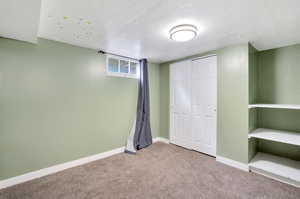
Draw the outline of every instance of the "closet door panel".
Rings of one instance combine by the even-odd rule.
[[[187,61],[171,64],[170,69],[170,87],[171,91],[170,100],[170,142],[177,145],[202,152],[210,155],[215,156],[216,152],[216,112],[217,90],[217,68],[216,57],[209,57],[204,59],[200,59],[195,61]]]
[[[171,75],[170,82],[171,91],[170,116],[171,119],[170,124],[170,142],[177,145],[188,148],[192,148],[192,138],[190,128],[191,130],[191,122],[190,118],[191,108],[191,94],[190,73],[191,75],[190,66],[190,62],[181,62],[170,65]]]
[[[192,115],[193,121],[197,118],[197,122],[193,122],[192,130],[193,138],[194,142],[193,149],[214,156],[216,155],[216,114],[217,92],[217,67],[216,56],[207,58],[196,60],[192,62],[192,72],[193,70],[192,79],[192,108],[193,106]]]

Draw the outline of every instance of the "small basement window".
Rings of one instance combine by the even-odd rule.
[[[136,60],[121,57],[113,55],[107,55],[106,62],[106,74],[109,76],[115,76],[131,78],[139,78],[139,62]]]

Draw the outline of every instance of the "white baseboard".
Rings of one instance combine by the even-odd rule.
[[[6,188],[14,185],[18,184],[38,178],[51,174],[53,174],[63,170],[78,166],[85,164],[114,155],[120,153],[124,152],[125,147],[119,147],[121,148],[113,149],[113,150],[94,155],[82,158],[72,161],[56,165],[50,167],[35,171],[31,172],[18,176],[7,179],[0,181],[0,189]]]
[[[162,142],[168,144],[170,143],[168,139],[161,137],[157,137],[153,139],[154,144],[156,142]]]
[[[249,170],[254,173],[256,173],[272,179],[280,182],[294,186],[298,188],[300,188],[300,182],[298,181],[293,180],[287,177],[283,177],[278,175],[267,172],[260,169],[254,168],[250,166]]]
[[[60,171],[85,164],[101,159],[112,156],[113,155],[124,152],[125,148],[126,147],[121,147],[109,151],[94,155],[82,158],[72,161],[56,165],[46,168],[31,172],[18,176],[7,179],[0,181],[0,189],[6,188],[14,185],[18,184],[35,179],[52,174],[56,173]],[[169,143],[169,140],[161,137],[157,137],[153,139],[153,142],[160,142]]]
[[[217,156],[216,158],[216,162],[217,161],[230,166],[233,167],[240,169],[244,171],[249,172],[249,168],[248,164],[243,163],[230,159],[220,156]]]

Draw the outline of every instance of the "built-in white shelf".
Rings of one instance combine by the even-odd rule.
[[[297,132],[286,131],[270,129],[259,128],[249,133],[248,138],[256,138],[268,140],[273,141],[290,144],[300,146],[300,131],[299,133]]]
[[[293,109],[300,110],[300,105],[296,104],[252,104],[248,105],[249,110],[250,109],[255,108],[268,108],[283,109]]]
[[[291,184],[295,186],[300,187],[300,161],[297,161],[281,157],[268,154],[259,152],[255,156],[251,161],[249,165],[250,170],[256,173],[258,173],[277,180]]]

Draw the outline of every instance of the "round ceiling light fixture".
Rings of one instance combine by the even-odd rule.
[[[188,24],[182,24],[184,25],[180,25],[173,27],[169,32],[170,36],[170,40],[171,39],[178,42],[183,42],[188,41],[196,37],[197,36],[197,32],[198,30],[196,26]]]

